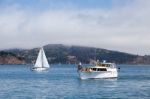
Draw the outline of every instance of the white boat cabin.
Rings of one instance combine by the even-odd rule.
[[[88,67],[82,67],[81,71],[90,72],[95,72],[104,71],[108,71],[108,69],[112,68],[116,68],[116,65],[113,63],[97,63],[96,66]]]

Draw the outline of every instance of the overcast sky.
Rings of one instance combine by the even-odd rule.
[[[142,55],[149,54],[150,56],[150,0],[0,0],[0,49],[15,48],[30,48],[37,47],[48,44],[57,44],[78,45],[96,47],[125,52]]]

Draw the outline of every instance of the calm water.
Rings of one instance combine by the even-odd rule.
[[[30,71],[30,66],[24,65],[0,65],[0,99],[76,99],[83,98],[88,99],[109,98],[122,98],[126,99],[130,98],[135,99],[150,99],[150,66],[140,65],[120,65],[121,70],[120,70],[118,79],[98,79],[80,80],[76,71],[76,69],[74,65],[51,65],[51,69],[47,72],[45,72],[39,73]]]

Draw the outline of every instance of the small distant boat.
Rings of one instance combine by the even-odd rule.
[[[34,71],[44,71],[49,69],[47,68],[51,67],[49,65],[44,51],[43,48],[41,48],[38,55],[36,62],[33,68],[31,69]]]
[[[99,78],[117,78],[118,77],[118,73],[115,63],[107,63],[106,61],[100,62],[98,61],[95,66],[83,67],[81,63],[79,63],[78,68],[78,72],[81,79],[85,79],[96,78],[94,79]]]

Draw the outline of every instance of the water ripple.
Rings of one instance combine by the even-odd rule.
[[[119,73],[119,78],[115,79],[96,79],[80,80],[76,71],[76,68],[67,66],[64,68],[55,66],[51,68],[49,72],[45,72],[41,73],[33,72],[30,71],[29,67],[25,66],[14,66],[16,67],[8,66],[0,66],[1,67],[0,72],[0,98],[3,99],[84,99],[82,98],[89,99],[109,98],[130,99],[128,98],[135,99],[149,99],[150,97],[150,67],[146,66],[141,67],[135,66],[123,66],[121,67],[121,71]]]

